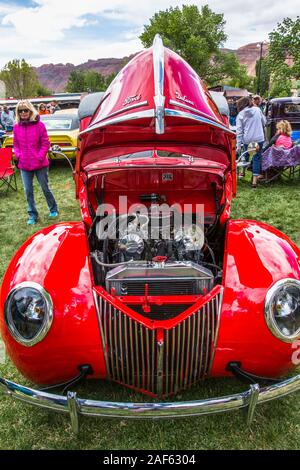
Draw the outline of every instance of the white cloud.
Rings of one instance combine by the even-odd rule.
[[[183,4],[195,4],[199,6],[208,4],[213,11],[223,13],[226,21],[226,31],[228,36],[227,47],[236,48],[247,43],[267,39],[269,33],[285,16],[296,18],[299,0],[285,0],[284,4],[270,0],[265,0],[262,4],[261,0],[233,0],[229,3],[222,0],[151,0],[143,0],[139,2],[132,0],[36,0],[34,6],[23,8],[13,3],[8,5],[0,1],[0,35],[1,39],[0,66],[12,58],[23,57],[36,66],[46,62],[72,62],[76,64],[92,59],[103,57],[121,57],[143,49],[138,37],[142,28],[157,11]],[[103,32],[99,26],[99,39],[92,41],[85,36],[87,26],[95,26],[95,20],[98,16],[104,18],[106,22],[117,20],[121,21],[123,29],[114,41],[106,39]],[[70,39],[69,33],[75,29],[78,34],[77,39]]]

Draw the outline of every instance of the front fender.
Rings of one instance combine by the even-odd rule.
[[[294,345],[285,343],[273,336],[266,323],[264,315],[264,303],[266,294],[269,288],[277,281],[284,278],[300,279],[300,252],[296,245],[285,235],[274,228],[260,222],[248,220],[230,220],[227,225],[224,261],[224,295],[219,332],[212,375],[224,375],[229,361],[236,361],[241,362],[242,368],[255,374],[270,376],[277,376],[286,373],[295,367],[292,361],[292,357],[295,352]]]
[[[37,383],[55,383],[69,379],[78,374],[78,366],[84,364],[91,364],[95,376],[105,377],[106,374],[99,329],[93,296],[92,283],[87,240],[83,223],[61,223],[42,230],[34,235],[22,245],[15,255],[9,266],[4,278],[1,290],[0,303],[1,314],[0,319],[1,332],[8,353],[19,370],[31,380]],[[42,341],[31,347],[26,347],[16,342],[10,334],[4,321],[4,304],[8,294],[12,288],[23,281],[34,281],[43,286],[52,297],[54,308],[54,320],[49,332]]]

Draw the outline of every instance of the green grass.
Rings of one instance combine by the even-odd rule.
[[[68,417],[29,406],[1,396],[0,401],[0,449],[164,449],[168,450],[185,449],[300,449],[300,394],[294,394],[283,399],[263,405],[257,408],[254,421],[251,427],[247,427],[244,414],[238,411],[226,414],[174,420],[156,421],[133,421],[86,418],[81,418],[80,434],[76,437],[72,433]],[[257,219],[273,225],[286,233],[299,245],[300,241],[299,223],[300,201],[299,182],[288,185],[277,183],[269,187],[260,187],[256,192],[250,189],[248,180],[239,182],[238,196],[233,203],[232,212],[233,218],[246,218]],[[40,223],[34,227],[27,227],[26,222],[27,216],[23,191],[19,180],[19,193],[9,192],[7,197],[0,190],[0,280],[14,252],[31,234],[50,223],[47,217],[48,211],[40,191],[36,189],[36,198],[40,216]],[[80,220],[78,205],[74,197],[73,183],[69,169],[61,166],[57,166],[51,169],[50,176],[51,185],[58,200],[60,209],[60,220]],[[104,382],[92,382],[78,387],[78,396],[124,401],[143,401],[145,398],[121,387]],[[182,394],[181,398],[185,400],[225,395],[239,391],[247,387],[234,379],[211,379]],[[0,367],[0,375],[24,384],[25,380],[12,364],[8,361]]]

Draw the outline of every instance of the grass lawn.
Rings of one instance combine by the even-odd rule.
[[[150,421],[123,421],[108,419],[81,418],[80,434],[76,437],[72,434],[68,417],[32,407],[0,396],[0,449],[164,449],[168,450],[185,449],[300,449],[300,394],[295,394],[258,407],[252,427],[248,428],[243,413],[239,411],[226,414],[174,420]],[[269,187],[260,187],[256,192],[250,189],[249,180],[239,182],[238,195],[232,206],[232,217],[257,219],[273,225],[287,234],[300,246],[299,220],[300,212],[300,183],[286,184],[276,183]],[[0,191],[0,281],[15,250],[34,232],[50,223],[47,217],[48,212],[40,190],[36,190],[36,200],[40,215],[40,223],[34,227],[27,227],[26,222],[27,217],[23,190],[18,176],[19,191],[15,193],[11,192],[6,196]],[[59,203],[60,211],[60,220],[80,220],[80,215],[77,202],[74,197],[74,186],[69,168],[59,166],[51,168],[50,177],[51,185]],[[78,388],[78,396],[107,400],[130,401],[143,401],[144,397],[112,384],[93,381]],[[211,379],[182,394],[181,398],[185,400],[225,395],[243,390],[247,387],[234,379]],[[0,375],[12,380],[25,384],[25,380],[8,360],[4,364],[0,364]],[[252,262],[249,258],[249,270]]]

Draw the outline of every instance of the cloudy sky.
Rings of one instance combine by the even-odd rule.
[[[64,63],[69,62],[77,64],[93,59],[108,57],[122,57],[143,49],[138,36],[155,12],[183,4],[209,5],[213,11],[225,14],[227,39],[225,47],[236,48],[248,43],[267,39],[268,35],[284,17],[296,18],[300,0],[233,0],[229,1],[219,0],[81,0],[16,0],[8,1],[0,0],[0,67],[13,58],[24,58],[30,63],[37,66],[46,63]]]

